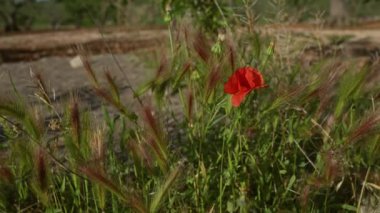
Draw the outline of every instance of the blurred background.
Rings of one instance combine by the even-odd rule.
[[[45,30],[68,29],[85,27],[108,26],[145,27],[165,25],[165,16],[169,14],[178,17],[182,17],[187,14],[196,19],[202,24],[214,25],[220,15],[220,10],[224,11],[229,21],[237,22],[240,14],[244,13],[244,9],[247,3],[251,4],[253,13],[258,23],[277,22],[312,22],[316,20],[322,20],[330,24],[342,25],[355,23],[359,19],[366,19],[377,18],[380,14],[380,0],[259,0],[255,1],[243,0],[217,0],[219,8],[215,4],[215,0],[1,0],[0,9],[0,30],[4,33],[8,32],[38,30]]]

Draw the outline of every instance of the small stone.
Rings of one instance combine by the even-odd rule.
[[[77,56],[73,58],[70,60],[70,66],[75,69],[78,68],[83,67],[83,64],[80,56]]]

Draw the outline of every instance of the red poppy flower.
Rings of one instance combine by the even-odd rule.
[[[253,90],[259,88],[265,87],[263,77],[259,71],[251,67],[244,67],[237,69],[224,85],[224,92],[232,95],[232,105],[236,107],[239,106],[244,99],[247,94]]]

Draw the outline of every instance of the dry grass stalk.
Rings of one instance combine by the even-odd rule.
[[[107,189],[116,195],[128,205],[132,207],[138,212],[147,212],[145,207],[143,203],[140,198],[137,197],[137,195],[129,194],[122,192],[121,187],[115,184],[115,182],[107,178],[105,174],[101,171],[98,169],[83,166],[78,169],[90,179],[103,187]]]
[[[165,138],[161,127],[157,122],[152,113],[152,110],[148,107],[146,107],[143,112],[143,114],[144,120],[148,128],[148,132],[150,133],[150,138],[147,139],[147,143],[152,149],[156,156],[160,166],[163,171],[166,172],[168,167],[167,162],[168,159],[167,154]]]
[[[168,61],[166,57],[164,55],[161,59],[160,64],[156,71],[155,79],[157,80],[161,80],[163,77],[164,79],[164,77],[168,70]]]
[[[174,183],[177,178],[179,177],[181,170],[182,172],[182,167],[183,166],[179,165],[171,171],[171,172],[167,177],[165,181],[157,191],[154,196],[152,203],[150,207],[150,212],[157,212],[159,209],[160,205],[168,192],[170,188]]]
[[[186,74],[191,70],[192,66],[193,65],[189,62],[186,62],[183,66],[183,70],[179,76],[177,80],[178,81],[182,80],[185,75]]]
[[[194,49],[200,58],[206,63],[208,62],[211,56],[211,50],[210,45],[207,39],[203,34],[199,32],[195,37],[193,44]]]
[[[144,119],[151,132],[155,138],[160,139],[162,138],[162,133],[160,128],[157,122],[152,113],[152,110],[148,107],[146,107],[143,112]]]
[[[90,146],[92,155],[93,161],[97,162],[100,167],[102,168],[104,167],[105,153],[105,149],[103,139],[103,134],[102,130],[98,129],[97,129],[92,136],[92,138],[90,142]]]
[[[228,46],[228,56],[230,65],[232,70],[235,70],[235,60],[236,54],[234,49],[232,45],[230,43]]]
[[[90,78],[90,79],[95,87],[98,87],[99,86],[99,82],[93,69],[92,68],[92,67],[87,57],[88,56],[86,56],[82,54],[81,57],[82,62],[86,72]]]
[[[77,97],[72,97],[70,107],[70,121],[71,127],[75,142],[78,147],[80,146],[81,136],[81,125],[79,108],[78,104]]]
[[[36,164],[37,172],[36,177],[38,185],[38,186],[42,191],[46,191],[48,188],[48,179],[47,166],[46,162],[45,155],[44,151],[41,148],[37,150],[36,157]]]
[[[221,79],[220,67],[217,64],[212,70],[209,75],[208,77],[206,89],[206,100],[208,99],[216,87],[219,83]]]
[[[325,180],[330,183],[334,181],[343,174],[343,168],[342,161],[338,155],[338,153],[337,152],[333,150],[328,150],[324,157],[325,163],[325,172],[324,170]]]
[[[349,144],[356,142],[362,138],[380,129],[380,112],[378,111],[377,111],[372,114],[371,114],[359,124],[359,126],[352,131],[351,132],[346,143]]]
[[[301,191],[300,193],[299,200],[301,206],[303,210],[304,213],[307,208],[307,204],[308,204],[311,191],[311,187],[308,185],[306,185]]]
[[[85,69],[88,75],[93,83],[93,88],[96,94],[114,107],[120,112],[127,117],[132,120],[136,119],[135,115],[127,110],[127,109],[122,103],[120,97],[120,93],[116,83],[113,78],[110,72],[108,71],[105,72],[105,76],[111,90],[111,92],[110,92],[106,90],[101,87],[94,71],[85,56],[82,56],[82,60],[85,67]]]
[[[327,107],[331,105],[330,103],[333,99],[334,92],[337,90],[335,88],[341,76],[343,70],[342,65],[338,63],[339,64],[334,64],[330,71],[327,75],[327,79],[323,79],[322,82],[323,82],[317,90],[318,92],[318,96],[320,100],[320,104],[317,113],[317,118],[319,114],[320,116],[327,108]]]
[[[36,96],[50,107],[52,107],[52,102],[49,96],[49,94],[45,81],[42,76],[41,73],[35,73],[33,76],[36,82],[37,87],[38,89],[38,93],[36,93]]]
[[[189,123],[192,123],[192,118],[194,103],[194,96],[191,90],[188,92],[187,99],[187,115],[186,115],[189,121]]]
[[[149,171],[151,171],[154,165],[153,163],[153,159],[150,154],[145,144],[138,143],[133,141],[134,142],[129,143],[129,147],[135,159],[140,161],[142,164],[146,166]]]
[[[108,83],[113,94],[114,94],[114,99],[115,97],[116,101],[120,103],[120,93],[117,85],[109,70],[108,69],[105,73],[105,76]]]

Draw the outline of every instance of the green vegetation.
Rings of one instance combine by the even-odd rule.
[[[262,23],[273,22],[296,22],[320,19],[324,20],[344,18],[353,23],[356,18],[376,17],[380,8],[380,0],[322,0],[318,1],[308,0],[261,0],[257,1],[245,0],[185,0],[141,0],[137,1],[125,0],[31,0],[4,0],[0,7],[0,26],[5,32],[14,31],[40,29],[50,29],[80,27],[89,27],[110,26],[114,25],[132,27],[139,26],[164,25],[166,21],[185,16],[192,17],[198,26],[202,26],[209,31],[215,32],[232,24],[240,23],[244,17],[240,15],[245,13],[246,7],[250,8],[252,18]],[[332,2],[346,5],[341,8]]]
[[[65,110],[61,111],[54,107],[52,96],[42,76],[35,74],[36,98],[44,104],[44,110],[29,106],[21,95],[16,92],[13,96],[0,98],[0,120],[7,138],[7,145],[1,149],[7,153],[0,165],[0,212],[28,211],[33,212],[254,212],[329,212],[358,211],[369,203],[379,202],[380,176],[380,119],[379,102],[380,86],[374,79],[377,74],[370,62],[360,66],[351,61],[340,66],[334,57],[324,58],[305,67],[298,58],[280,54],[272,38],[253,31],[234,32],[231,25],[232,31],[227,35],[220,34],[218,38],[184,28],[172,32],[170,57],[161,63],[154,78],[140,88],[133,88],[136,105],[143,110],[140,114],[127,107],[113,78],[109,73],[104,73],[105,84],[100,83],[101,76],[96,76],[86,58],[82,58],[94,93],[104,100],[104,105],[112,106],[114,111],[104,107],[102,120],[95,120],[88,111],[83,110],[77,97],[73,95]],[[239,107],[232,107],[230,97],[223,90],[223,85],[236,68],[249,65],[260,70],[268,87],[251,92]],[[144,100],[152,98],[153,106],[148,106]],[[164,100],[177,99],[177,106]]]
[[[161,14],[160,2],[153,0],[142,0],[138,1],[118,0],[39,0],[4,0],[0,6],[0,26],[4,32],[17,31],[24,31],[36,29],[53,29],[79,27],[93,27],[119,25],[131,26],[133,27],[141,25],[160,25],[164,24]]]

